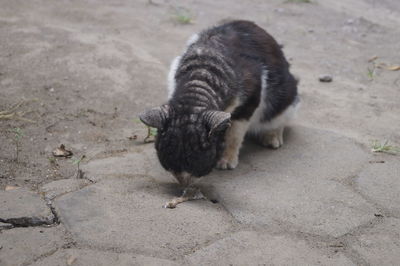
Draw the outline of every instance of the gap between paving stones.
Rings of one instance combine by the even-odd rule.
[[[368,264],[357,251],[351,247],[351,242],[353,242],[358,235],[362,235],[363,231],[371,228],[382,222],[383,218],[377,218],[366,224],[360,226],[347,234],[337,237],[326,235],[321,235],[304,232],[297,228],[293,229],[295,226],[287,222],[279,221],[279,225],[266,226],[260,225],[240,224],[237,230],[230,232],[199,245],[195,247],[189,252],[184,253],[183,257],[187,256],[197,251],[207,247],[236,233],[248,231],[251,231],[263,233],[267,233],[273,236],[287,236],[294,239],[303,240],[312,248],[317,248],[327,255],[340,252],[354,263],[357,265],[368,265]]]
[[[363,193],[360,189],[359,190],[355,184],[354,179],[358,178],[358,175],[354,176],[350,178],[352,179],[350,184],[347,184],[348,187],[352,189],[354,193],[357,193],[361,197],[367,202],[374,206],[379,212],[375,213],[374,215],[378,217],[381,215],[384,217],[400,218],[400,216],[393,214],[393,212],[389,210],[384,206],[378,203],[373,199],[370,197],[365,193]]]
[[[61,246],[62,247],[57,247],[54,249],[49,250],[49,251],[34,258],[29,262],[22,265],[31,265],[35,263],[43,260],[51,256],[57,252],[63,250],[70,248],[71,248],[71,243],[67,242],[67,243]],[[65,247],[68,246],[68,248]]]
[[[372,198],[365,193],[361,191],[361,189],[357,187],[355,180],[358,178],[366,166],[368,166],[369,162],[368,162],[357,170],[357,173],[354,174],[349,176],[342,179],[338,179],[332,180],[339,183],[349,188],[355,193],[357,194],[367,202],[375,207],[379,212],[375,213],[374,215],[378,217],[381,215],[384,217],[400,218],[400,216],[396,215],[392,211],[388,210],[385,206],[378,203]],[[367,148],[362,143],[361,145],[365,148]],[[379,156],[377,159],[380,160]]]
[[[388,215],[388,211],[375,202],[371,199],[365,196],[362,192],[358,191],[354,185],[353,179],[361,172],[364,166],[364,165],[358,169],[356,175],[351,175],[339,180],[333,180],[353,189],[354,193],[358,194],[369,203],[373,205],[383,214],[383,217],[376,216],[376,217],[354,228],[348,232],[338,237],[334,237],[327,235],[321,235],[303,232],[294,225],[287,222],[277,220],[278,225],[257,225],[259,226],[241,224],[234,216],[224,205],[222,202],[218,202],[223,208],[235,220],[240,224],[239,228],[233,232],[228,233],[223,236],[204,243],[197,246],[190,252],[185,253],[186,256],[196,251],[211,245],[235,233],[248,230],[252,230],[257,232],[264,231],[274,235],[285,235],[303,240],[312,247],[316,247],[323,250],[328,253],[331,252],[341,252],[354,263],[357,265],[368,265],[367,261],[354,249],[351,247],[351,243],[354,242],[356,237],[362,235],[364,231],[374,227],[384,222],[385,217],[395,217],[391,215]],[[359,145],[366,149],[365,145],[359,143]],[[326,246],[321,246],[322,244]]]
[[[74,238],[73,246],[66,248],[61,248],[64,249],[75,248],[81,250],[87,250],[103,252],[110,252],[118,254],[142,255],[144,256],[151,257],[159,259],[164,259],[171,260],[171,258],[164,256],[156,256],[150,252],[145,252],[134,249],[123,249],[116,247],[108,247],[100,245],[93,245],[89,244],[84,241],[80,240],[76,240],[76,242]],[[184,259],[184,255],[177,255],[176,258],[178,260],[182,260]]]
[[[319,247],[326,252],[334,252],[335,249],[334,245],[339,242],[343,243],[343,248],[340,249],[347,257],[357,264],[365,264],[365,262],[358,253],[350,248],[347,240],[351,240],[356,233],[361,234],[362,230],[378,224],[382,220],[376,217],[354,228],[349,232],[337,237],[326,236],[303,232],[299,229],[290,224],[278,220],[272,227],[272,231],[276,234],[284,234],[304,240],[311,246],[316,246],[318,247],[318,243],[322,243]],[[190,251],[186,252],[181,256],[178,255],[177,258],[180,258],[195,251],[208,246],[215,242],[225,238],[234,233],[250,228],[254,229],[254,226],[249,226],[241,223],[236,219],[232,219],[237,222],[237,227],[232,230],[193,247]],[[123,251],[119,248],[110,247],[86,245],[82,245],[99,250],[111,251],[115,252],[116,250],[120,252],[147,255],[144,251],[138,252],[131,249]],[[341,183],[347,187],[351,187],[355,194],[361,194],[354,189],[352,180],[354,177],[354,173],[344,178],[333,178],[332,181]],[[267,225],[261,226],[261,230],[271,231],[271,224]],[[220,204],[224,211],[234,218],[231,212],[230,213],[221,201]],[[364,166],[363,164],[356,172],[359,172]],[[153,181],[158,183],[156,179],[150,177]],[[363,148],[365,151],[365,145],[360,144]],[[100,179],[99,183],[105,180],[104,179]],[[369,198],[367,202],[373,202]],[[153,253],[148,255],[153,256]],[[147,170],[145,175],[147,176]],[[112,176],[117,177],[118,175]]]
[[[316,246],[326,252],[337,252],[341,252],[352,261],[357,264],[365,265],[366,261],[362,258],[360,254],[349,246],[349,242],[354,240],[354,235],[361,235],[363,231],[375,226],[383,221],[382,217],[377,217],[370,221],[355,228],[349,232],[339,237],[324,236],[302,232],[297,228],[293,230],[294,226],[286,222],[278,221],[273,225],[257,226],[242,224],[236,219],[232,219],[238,223],[233,226],[233,230],[225,233],[196,246],[190,251],[176,257],[179,260],[184,260],[185,256],[210,245],[231,235],[238,232],[248,230],[260,231],[261,230],[277,235],[287,235],[291,237],[295,237],[299,239],[304,240],[311,246]],[[125,250],[119,248],[85,244],[80,241],[75,243],[75,247],[81,249],[85,249],[101,251],[110,251],[116,253],[137,254],[154,257],[154,254],[132,249]],[[224,211],[234,218],[232,214],[224,207],[223,203],[218,202],[222,206]],[[336,243],[342,243],[344,247],[331,247]],[[170,259],[167,257],[158,257],[160,259]],[[324,246],[318,246],[318,242],[324,244]],[[54,211],[55,217],[59,217]],[[350,183],[346,185],[353,187]],[[156,182],[158,180],[152,180]],[[368,201],[372,201],[369,198]],[[102,182],[103,180],[97,181]]]
[[[355,193],[361,197],[367,202],[374,206],[378,211],[379,209],[380,214],[386,217],[400,218],[400,216],[394,214],[384,206],[378,203],[367,194],[362,192],[361,188],[358,188],[355,181],[360,175],[365,168],[369,166],[370,162],[367,162],[358,168],[355,173],[343,178],[334,178],[333,181],[337,182],[351,189]],[[351,137],[346,135],[341,135],[353,140],[355,144],[359,145],[360,147],[368,153],[371,153],[370,149],[364,144]],[[371,159],[378,160],[383,160],[384,162],[385,157],[380,154],[376,154],[376,156],[371,155]],[[396,155],[391,155],[394,156]]]
[[[0,222],[12,225],[12,227],[8,228],[0,229],[3,230],[9,230],[14,228],[27,227],[51,226],[58,225],[59,223],[58,215],[57,214],[53,207],[49,207],[54,217],[52,221],[44,221],[38,220],[34,217],[20,217],[16,218],[4,219],[0,218]]]
[[[54,249],[52,249],[45,253],[32,259],[31,261],[25,264],[22,265],[26,266],[24,265],[30,265],[46,258],[54,254],[58,251],[62,249],[63,248],[57,247]]]
[[[380,212],[375,215],[376,216],[382,215],[383,217],[400,219],[400,214],[395,213],[383,205],[377,202],[371,197],[366,193],[361,190],[356,184],[355,179],[359,178],[360,173],[358,173],[358,174],[352,177],[350,182],[348,185],[351,189],[369,203],[373,205]]]
[[[0,218],[0,222],[7,224],[11,224],[13,227],[8,229],[23,227],[29,227],[46,226],[50,226],[55,224],[59,224],[58,216],[56,212],[52,207],[48,206],[53,215],[53,219],[51,220],[42,220],[35,217],[22,217],[12,218],[6,219]]]
[[[351,248],[349,243],[353,241],[356,235],[361,235],[363,231],[373,227],[379,223],[383,222],[383,218],[377,217],[371,221],[356,228],[342,236],[336,238],[328,235],[323,236],[304,232],[302,232],[298,229],[292,229],[294,226],[282,221],[277,221],[278,225],[258,226],[242,224],[235,219],[232,219],[238,223],[233,226],[233,230],[217,236],[204,243],[197,245],[190,251],[176,257],[178,261],[186,262],[185,256],[186,256],[210,245],[226,238],[233,234],[243,231],[251,230],[258,232],[267,232],[273,235],[286,235],[292,238],[303,240],[311,247],[315,247],[328,254],[333,252],[335,253],[340,252],[357,265],[367,265],[367,263],[358,252]],[[86,244],[84,241],[80,241],[74,240],[73,246],[76,248],[81,249],[112,252],[120,254],[128,254],[149,256],[160,259],[170,259],[169,257],[159,256],[155,256],[151,252],[147,252],[131,249],[124,250],[120,248]],[[45,258],[62,249],[60,248],[41,256],[33,262],[35,262]],[[221,205],[226,212],[234,218],[230,212],[224,207],[222,203],[216,203]],[[52,206],[52,211],[57,219],[59,218]],[[336,247],[336,243],[341,243],[344,247]]]
[[[184,254],[184,257],[209,246],[234,234],[239,232],[252,231],[263,233],[267,233],[273,236],[287,236],[294,239],[303,240],[312,248],[317,248],[327,255],[339,252],[352,261],[356,265],[368,265],[368,262],[363,258],[359,252],[352,248],[352,243],[355,243],[357,237],[363,235],[365,231],[385,222],[383,217],[377,217],[372,220],[355,228],[349,232],[339,237],[334,237],[327,235],[321,235],[303,232],[298,229],[293,229],[294,226],[286,222],[279,221],[280,225],[258,226],[241,224],[236,230],[225,234],[222,236],[197,246],[191,251]]]
[[[382,217],[377,217],[374,219],[369,223],[360,226],[355,228],[351,231],[340,237],[338,241],[339,241],[344,244],[344,248],[343,248],[342,252],[357,265],[369,265],[367,261],[365,260],[361,254],[352,247],[352,243],[354,243],[355,242],[357,237],[363,235],[367,230],[372,228],[380,224],[384,223],[384,218]]]
[[[9,230],[15,228],[23,227],[27,227],[54,226],[60,224],[59,216],[56,210],[53,206],[51,202],[52,201],[46,201],[46,205],[50,210],[53,216],[53,220],[42,220],[35,217],[22,217],[12,218],[6,219],[0,218],[0,222],[7,224],[11,224],[13,226],[10,228],[5,228],[1,230]],[[63,193],[66,194],[68,193]]]

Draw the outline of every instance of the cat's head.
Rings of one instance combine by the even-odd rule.
[[[158,129],[155,145],[160,162],[162,166],[176,177],[185,173],[196,177],[200,177],[208,174],[214,168],[224,149],[224,134],[226,130],[230,125],[230,113],[219,111],[204,111],[196,113],[179,110],[170,105],[163,105],[147,110],[139,115],[141,121],[148,126],[153,127]]]

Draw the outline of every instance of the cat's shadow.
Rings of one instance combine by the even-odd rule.
[[[239,165],[233,170],[221,170],[215,169],[210,175],[203,178],[198,185],[203,193],[210,199],[215,199],[215,201],[220,201],[219,198],[218,186],[213,184],[222,184],[235,181],[243,178],[250,173],[256,171],[262,171],[256,167],[255,168],[256,161],[266,161],[278,153],[284,153],[288,150],[292,149],[291,145],[296,141],[293,132],[293,128],[287,127],[284,132],[284,140],[285,142],[283,146],[276,150],[268,147],[263,146],[252,137],[246,137],[239,156]],[[264,177],[268,179],[268,176]],[[249,182],[251,182],[250,178]]]

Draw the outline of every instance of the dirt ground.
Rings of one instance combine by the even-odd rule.
[[[146,135],[146,128],[136,120],[137,114],[144,109],[164,103],[166,96],[166,77],[171,60],[183,50],[187,39],[193,34],[224,19],[246,19],[254,21],[268,31],[284,48],[284,52],[292,66],[292,71],[300,80],[299,90],[302,104],[294,125],[328,131],[351,139],[368,152],[374,140],[382,143],[387,140],[391,145],[400,146],[400,70],[395,71],[395,67],[400,65],[400,2],[396,0],[356,0],[352,1],[318,0],[305,1],[297,0],[195,1],[142,0],[138,1],[101,1],[0,0],[0,113],[0,154],[0,191],[9,186],[19,186],[38,192],[42,186],[56,180],[74,178],[77,170],[76,160],[85,155],[81,166],[103,158],[125,155],[135,151]],[[62,144],[74,153],[72,158],[53,158],[52,151]],[[317,78],[327,73],[334,79],[329,83],[322,83]],[[400,162],[399,155],[390,155],[391,160]],[[321,153],[329,155],[330,151],[321,146]],[[118,159],[114,165],[118,169]]]

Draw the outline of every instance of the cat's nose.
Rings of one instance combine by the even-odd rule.
[[[189,173],[185,171],[181,171],[183,172],[174,172],[172,173],[174,176],[178,181],[181,186],[186,187],[192,184],[192,175]]]

